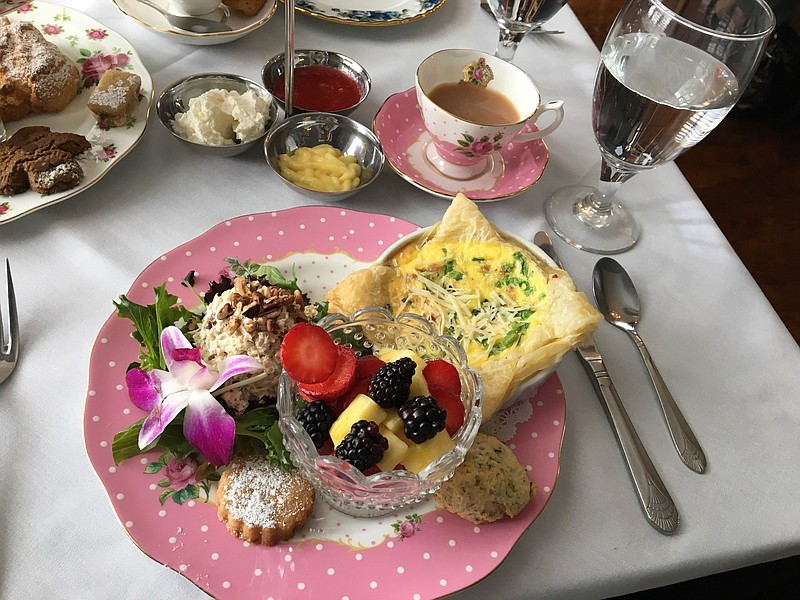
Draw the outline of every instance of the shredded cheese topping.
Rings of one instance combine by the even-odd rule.
[[[423,315],[436,325],[440,333],[451,335],[462,344],[472,360],[485,360],[517,345],[534,321],[537,308],[546,298],[544,279],[535,271],[529,271],[530,261],[518,248],[504,243],[484,243],[459,246],[426,244],[413,259],[397,263],[405,277],[404,285],[405,295],[396,312],[412,312]]]

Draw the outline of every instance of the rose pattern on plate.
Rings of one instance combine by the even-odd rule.
[[[36,7],[31,4],[33,3],[29,3],[21,6],[17,9],[17,13],[23,14],[31,12],[31,11],[36,10]]]
[[[108,36],[107,30],[95,28],[96,29],[89,29],[85,30],[87,37],[91,39],[97,40],[101,40]]]
[[[110,144],[103,145],[101,149],[97,152],[96,156],[97,160],[103,162],[107,162],[114,158],[117,154],[117,149],[114,143],[108,143]]]
[[[60,35],[63,31],[63,27],[59,26],[61,25],[48,24],[41,27],[42,32],[46,35]]]
[[[220,475],[216,468],[205,462],[201,463],[196,452],[180,458],[169,451],[165,451],[157,461],[150,462],[145,469],[145,474],[162,474],[163,478],[159,481],[158,486],[163,489],[159,494],[159,501],[162,505],[170,498],[177,504],[181,505],[188,500],[197,499],[207,503],[210,499],[211,486],[220,479]]]
[[[455,151],[468,157],[480,157],[488,155],[495,151],[499,151],[502,146],[499,142],[503,137],[503,133],[498,133],[491,138],[487,135],[476,140],[472,135],[465,133],[461,133],[462,137],[457,142],[459,147],[455,149]]]
[[[391,524],[394,533],[402,540],[412,537],[419,531],[421,531],[422,517],[415,513],[406,516],[404,520],[399,520]]]
[[[123,52],[116,48],[113,49],[113,53],[105,54],[100,50],[93,52],[82,47],[79,51],[81,57],[76,61],[81,67],[82,88],[88,88],[98,83],[99,79],[106,71],[114,69],[121,70],[133,70],[130,60],[131,51]]]
[[[4,214],[10,210],[10,206],[9,202],[5,201],[1,203],[0,204],[0,215]]]

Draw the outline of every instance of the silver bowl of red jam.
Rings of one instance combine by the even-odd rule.
[[[362,103],[371,90],[371,80],[366,70],[354,60],[344,55],[332,51],[312,50],[295,50],[295,56],[293,86],[293,112],[324,112],[348,115]],[[280,53],[268,61],[262,69],[262,79],[264,86],[272,95],[282,108],[285,109],[285,63],[284,54]]]

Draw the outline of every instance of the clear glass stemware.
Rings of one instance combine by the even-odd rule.
[[[488,0],[488,4],[500,28],[500,35],[495,55],[500,58],[509,62],[513,60],[518,46],[524,37],[533,29],[540,26],[552,17],[566,4],[568,0]]]
[[[640,228],[634,217],[614,196],[618,188],[635,174],[671,161],[704,138],[727,114],[742,94],[757,69],[776,19],[765,0],[628,0],[619,13],[604,43],[595,82],[592,121],[596,140],[602,156],[600,179],[596,187],[572,186],[558,190],[544,204],[548,222],[557,235],[575,247],[601,254],[614,254],[629,249],[639,240]]]

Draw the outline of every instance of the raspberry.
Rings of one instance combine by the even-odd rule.
[[[435,398],[428,396],[418,396],[406,401],[398,410],[398,414],[402,420],[404,425],[403,431],[406,437],[415,443],[420,444],[436,436],[436,434],[444,429],[447,415],[447,411],[439,406]]]
[[[379,426],[373,421],[360,420],[353,424],[350,432],[335,449],[335,456],[351,464],[363,473],[379,462],[388,448],[388,441],[379,431]]]
[[[318,451],[323,446],[328,437],[328,432],[332,424],[336,418],[335,412],[328,404],[321,400],[317,400],[308,403],[301,411],[297,418],[300,423],[308,433]]]
[[[416,363],[410,358],[404,357],[396,361],[391,362],[381,367],[369,382],[368,394],[381,408],[399,408],[408,398],[411,382],[416,369]]]

